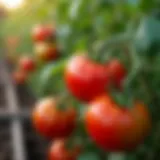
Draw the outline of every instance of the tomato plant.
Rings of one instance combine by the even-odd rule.
[[[35,0],[31,3],[27,1],[23,6],[25,8],[19,8],[7,17],[6,22],[1,25],[2,26],[1,32],[5,31],[1,36],[9,37],[16,33],[19,38],[15,41],[15,39],[11,37],[6,42],[9,51],[14,55],[14,52],[23,53],[35,49],[35,59],[38,64],[34,73],[29,75],[25,75],[25,81],[33,92],[37,98],[44,96],[59,95],[71,93],[70,98],[74,105],[75,109],[70,108],[70,100],[64,100],[62,103],[66,105],[66,109],[61,110],[58,103],[50,103],[52,107],[42,107],[42,103],[35,106],[33,116],[33,122],[34,126],[40,134],[51,139],[66,137],[69,142],[72,145],[74,137],[83,142],[84,152],[79,159],[90,159],[94,160],[101,159],[106,159],[111,160],[120,158],[110,158],[110,150],[114,153],[118,151],[125,152],[124,157],[120,157],[121,160],[155,160],[159,159],[160,146],[158,143],[160,140],[160,131],[159,127],[160,121],[159,117],[160,105],[160,93],[158,89],[160,86],[159,66],[160,62],[160,35],[159,30],[160,26],[159,15],[158,11],[156,15],[151,13],[154,9],[159,7],[159,2],[156,0],[151,1],[147,0],[108,1],[102,0],[92,0],[48,1],[41,1]],[[141,102],[137,102],[132,106],[128,105],[122,106],[111,98],[111,94],[115,96],[120,103],[125,101],[129,102],[133,99],[140,99]],[[77,50],[86,50],[88,56],[81,55],[70,58]],[[149,106],[152,117],[152,131],[151,128],[151,120],[148,109],[141,103],[142,101]],[[31,42],[30,28],[37,22],[41,24],[36,26],[33,30]],[[77,118],[76,129],[72,132],[73,121]],[[65,153],[70,153],[70,149],[65,145]],[[72,118],[67,118],[66,114],[72,113]],[[62,62],[68,62],[64,72],[65,63],[62,66]],[[144,141],[150,130],[151,132],[148,138]],[[85,124],[89,137],[85,131],[84,126]],[[138,148],[133,152],[128,152],[128,150],[132,150]],[[103,64],[97,61],[101,60],[105,63]],[[97,98],[105,94],[104,98]],[[74,112],[78,113],[78,117],[76,117]],[[54,23],[54,27],[49,25]],[[67,157],[62,156],[63,160]],[[68,119],[74,119],[70,122]],[[44,23],[50,24],[45,26]],[[61,49],[59,54],[59,46]],[[84,121],[83,116],[86,116]]]
[[[85,121],[87,130],[92,139],[101,147],[105,150],[108,151],[123,151],[132,150],[134,149],[140,144],[144,141],[144,139],[148,134],[151,128],[151,121],[149,113],[147,107],[142,104],[138,102],[131,109],[121,108],[108,96],[103,96],[98,98],[89,104],[89,107],[86,113],[86,117]]]
[[[77,160],[78,155],[80,154],[80,150],[81,150],[79,146],[73,146],[75,147],[68,149],[70,148],[67,148],[65,140],[61,140],[61,139],[59,140],[55,140],[51,146],[50,150],[49,151],[49,160]]]
[[[101,94],[104,93],[108,85],[109,79],[106,67],[103,65],[96,63],[92,61],[88,58],[84,56],[73,56],[69,61],[65,71],[65,78],[66,84],[70,92],[76,97],[81,100],[85,101],[89,101]]]
[[[76,111],[72,108],[70,107],[66,109],[63,111],[59,109],[58,108],[58,104],[55,99],[50,98],[46,98],[41,100],[36,104],[36,105],[33,111],[33,124],[37,131],[44,136],[51,139],[56,138],[62,138],[70,136],[74,129],[76,124]]]

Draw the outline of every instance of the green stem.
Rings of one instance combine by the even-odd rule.
[[[142,70],[142,60],[140,63],[140,59],[138,55],[135,51],[133,47],[132,46],[131,55],[130,53],[131,58],[133,61],[131,72],[129,74],[125,82],[125,90],[129,90],[130,87],[133,81],[138,75]]]
[[[133,36],[128,34],[121,34],[111,37],[108,41],[108,39],[103,43],[101,43],[97,46],[96,47],[95,51],[96,50],[95,58],[97,59],[99,59],[97,58],[101,56],[102,58],[104,53],[105,54],[107,50],[114,47],[115,48],[121,48],[125,45],[129,43],[133,38]]]

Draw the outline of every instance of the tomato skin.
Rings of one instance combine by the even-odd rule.
[[[109,80],[108,78],[108,74],[106,71],[106,67],[103,65],[95,63],[90,60],[87,57],[80,55],[76,56],[75,56],[69,60],[68,64],[65,71],[65,81],[67,86],[69,90],[74,96],[80,100],[85,101],[89,101],[105,92],[106,87],[107,88]]]
[[[122,63],[117,59],[114,59],[110,61],[107,65],[108,71],[110,78],[112,84],[116,86],[114,87],[120,88],[118,89],[122,89],[123,81],[125,79],[126,75],[126,70]]]
[[[16,70],[18,71],[13,72],[12,77],[15,84],[20,85],[25,84],[25,83],[27,79],[27,73],[21,70]]]
[[[98,145],[106,151],[117,152],[129,151],[135,149],[138,145],[142,143],[149,132],[151,127],[151,119],[147,109],[144,105],[139,102],[135,104],[135,105],[132,109],[121,108],[116,104],[115,104],[111,98],[107,96],[102,96],[91,103],[86,114],[85,120],[86,126],[88,133],[95,142]]]
[[[32,114],[33,120],[33,124],[35,128],[39,133],[45,137],[50,139],[59,138],[64,138],[70,136],[74,129],[76,124],[76,111],[72,108],[71,107],[66,109],[65,111],[60,111],[62,110],[57,109],[57,105],[56,100],[55,100],[51,98],[46,98],[41,100],[36,104],[36,105],[33,111],[33,116]]]
[[[34,71],[36,66],[35,67],[35,63],[33,59],[27,56],[23,56],[25,57],[21,57],[19,63],[20,68],[25,71],[27,72],[31,72]]]
[[[32,36],[34,41],[36,42],[40,42],[50,40],[52,37],[54,40],[55,36],[55,30],[51,27],[46,26],[42,25],[38,25],[33,28]]]
[[[75,146],[75,147],[69,150],[65,145],[65,141],[63,140],[55,140],[51,146],[50,150],[49,151],[49,160],[77,160],[77,158],[80,152],[80,150],[79,146]]]
[[[44,43],[37,43],[35,46],[35,53],[39,60],[45,61],[49,61],[56,60],[58,58],[59,54],[58,48],[52,44]]]

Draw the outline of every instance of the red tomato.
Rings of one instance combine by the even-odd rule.
[[[34,41],[37,42],[44,41],[52,39],[56,38],[55,37],[55,30],[51,27],[42,25],[38,25],[33,28],[32,36]]]
[[[35,63],[33,59],[27,56],[23,56],[25,57],[21,57],[19,63],[20,68],[25,71],[30,72],[31,72],[35,70]]]
[[[40,60],[47,61],[51,61],[57,59],[57,58],[59,55],[59,53],[57,47],[52,44],[44,43],[39,43],[35,45],[35,52],[37,56]]]
[[[20,84],[24,84],[26,82],[27,78],[27,73],[21,70],[18,70],[14,72],[12,76],[14,83],[20,85]]]
[[[113,152],[114,151],[119,152],[124,151],[131,150],[135,149],[138,145],[142,143],[149,132],[151,127],[151,119],[147,109],[144,105],[138,102],[137,102],[133,108],[129,109],[125,108],[121,108],[116,104],[113,101],[109,96],[102,96],[91,103],[86,114],[85,120],[86,126],[88,132],[91,137],[96,143],[98,145],[105,150]]]
[[[109,83],[108,72],[107,74],[106,66],[96,63],[95,63],[84,56],[74,56],[68,63],[68,64],[65,71],[65,78],[66,84],[70,92],[76,97],[80,100],[85,101],[89,101],[105,92],[106,88],[107,88]]]
[[[47,98],[40,100],[36,105],[36,106],[33,111],[33,124],[37,131],[47,138],[52,138],[50,139],[57,138],[63,138],[69,136],[70,136],[74,129],[76,124],[76,112],[73,108],[69,108],[63,111],[58,109],[56,100],[55,100],[51,98]]]
[[[112,60],[107,64],[108,72],[110,77],[111,83],[117,87],[118,88],[122,88],[123,82],[124,78],[125,80],[126,74],[126,70],[119,60],[115,59],[113,60]]]
[[[63,140],[55,140],[53,144],[52,144],[50,149],[49,152],[49,160],[77,160],[77,158],[79,154],[81,149],[80,150],[79,146],[77,146],[69,150],[65,145],[65,141]]]

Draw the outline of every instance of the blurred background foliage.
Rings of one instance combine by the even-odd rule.
[[[41,67],[32,77],[29,84],[36,96],[40,97],[45,95],[63,92],[65,87],[62,79],[63,73],[58,71],[63,69],[66,58],[70,56],[78,50],[87,50],[92,55],[99,57],[104,60],[107,61],[114,56],[121,58],[127,67],[129,72],[129,75],[126,80],[126,91],[129,87],[128,94],[141,99],[148,104],[153,115],[154,126],[158,126],[159,124],[160,98],[160,53],[160,27],[160,0],[33,0],[27,0],[23,7],[13,11],[9,10],[6,18],[1,26],[2,33],[3,33],[2,37],[14,36],[15,35],[20,37],[20,43],[17,48],[15,54],[20,54],[28,53],[33,54],[33,43],[31,37],[31,30],[34,25],[40,23],[53,24],[56,28],[58,36],[58,43],[61,49],[62,56],[62,60]],[[154,127],[152,136],[148,140],[138,151],[133,154],[126,155],[128,160],[142,159],[149,160],[159,160],[160,147],[158,141],[160,141],[160,133],[156,127]],[[88,154],[86,156],[95,157],[93,159],[97,160],[96,156]],[[114,160],[121,160],[118,158],[114,157]],[[83,155],[80,160],[84,160]]]

